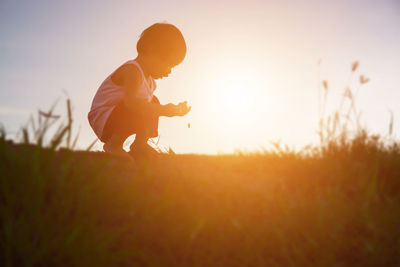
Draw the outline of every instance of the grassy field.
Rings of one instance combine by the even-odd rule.
[[[351,142],[332,144],[323,151],[307,154],[279,151],[260,154],[212,156],[196,155],[165,155],[157,160],[133,165],[119,158],[112,158],[102,153],[53,149],[24,145],[12,145],[3,138],[0,142],[0,257],[3,266],[392,266],[400,266],[400,150],[398,145],[385,146],[375,137],[361,136]]]

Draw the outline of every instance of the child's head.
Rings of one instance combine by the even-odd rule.
[[[161,78],[168,75],[173,67],[182,62],[186,54],[186,44],[181,32],[178,28],[171,24],[163,23],[156,23],[144,30],[137,44],[138,55],[147,61],[150,74],[156,79]]]

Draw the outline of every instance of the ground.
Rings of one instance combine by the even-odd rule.
[[[372,144],[354,145],[348,148],[332,148],[321,155],[302,156],[295,153],[279,152],[249,155],[163,155],[159,159],[132,164],[120,158],[96,152],[42,149],[35,146],[15,148],[2,142],[0,146],[1,155],[0,172],[1,204],[0,260],[11,266],[21,265],[134,266],[399,266],[400,224],[400,154],[398,150],[384,149]]]

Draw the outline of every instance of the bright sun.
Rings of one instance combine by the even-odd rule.
[[[239,86],[233,85],[231,86],[230,86],[225,105],[228,109],[232,110],[236,110],[238,108],[243,108],[249,104],[245,90]]]
[[[207,127],[211,128],[213,133],[223,138],[219,146],[228,145],[241,144],[247,142],[260,122],[266,119],[263,110],[269,101],[265,96],[267,92],[263,74],[256,66],[259,66],[254,62],[248,62],[244,61],[240,63],[221,60],[211,64],[214,67],[208,69],[209,71],[202,82],[201,88],[204,88],[204,109],[203,117],[207,122]]]
[[[229,149],[250,146],[257,147],[261,139],[259,139],[266,127],[265,125],[271,125],[273,113],[265,111],[276,107],[277,103],[272,100],[276,99],[271,93],[272,84],[270,83],[269,74],[271,70],[254,59],[243,57],[233,59],[220,57],[212,60],[202,70],[202,75],[195,76],[198,82],[196,92],[199,92],[198,96],[198,113],[193,113],[193,117],[199,115],[198,120],[202,127],[201,131],[205,138],[210,142],[210,146],[216,147],[222,151],[229,151]]]
[[[240,116],[245,115],[250,113],[254,106],[253,89],[251,78],[247,75],[237,76],[233,76],[230,74],[225,77],[222,82],[218,84],[218,92],[217,97],[220,101],[220,105],[218,107],[218,111],[221,115],[230,116]]]

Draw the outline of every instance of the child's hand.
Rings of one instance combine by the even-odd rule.
[[[187,114],[191,109],[191,107],[189,106],[187,106],[187,101],[183,102],[182,102],[177,105],[170,103],[166,105],[165,106],[165,111],[164,115],[168,117],[179,116],[183,116]]]
[[[187,101],[186,101],[179,103],[177,106],[177,111],[176,115],[179,116],[183,116],[187,114],[191,109],[191,108],[192,107],[187,105]]]

